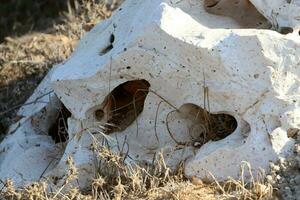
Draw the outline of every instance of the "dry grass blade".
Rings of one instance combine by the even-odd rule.
[[[264,174],[261,173],[257,179],[250,175],[250,179],[245,179],[246,172],[251,174],[251,168],[248,163],[242,163],[241,168],[241,178],[238,180],[230,179],[223,183],[219,183],[214,176],[210,173],[215,182],[211,185],[200,184],[194,185],[188,180],[184,178],[182,165],[176,172],[171,172],[165,163],[162,152],[156,155],[154,165],[145,168],[138,165],[131,165],[125,164],[123,159],[119,155],[112,152],[105,146],[95,146],[95,150],[102,162],[97,175],[91,184],[89,192],[84,194],[77,188],[72,187],[68,190],[64,190],[77,178],[77,170],[71,157],[67,161],[68,168],[64,180],[64,184],[55,191],[51,192],[47,191],[47,184],[43,182],[35,183],[23,189],[15,189],[11,181],[4,182],[4,187],[0,193],[0,197],[23,200],[28,199],[70,200],[109,199],[127,199],[131,200],[142,199],[181,199],[185,200],[194,199],[227,199],[229,198],[251,200],[260,200],[272,197],[272,187],[264,181]],[[107,173],[110,168],[114,168],[111,173]],[[218,189],[222,194],[218,194]]]
[[[213,179],[214,183],[221,192],[222,196],[226,198],[234,198],[246,200],[257,200],[272,199],[273,195],[273,188],[266,180],[265,173],[264,175],[261,171],[257,174],[256,178],[253,176],[251,167],[250,163],[243,161],[241,165],[241,173],[239,181],[232,178],[230,176],[227,181],[221,183],[217,181],[217,179],[209,172],[208,172]]]

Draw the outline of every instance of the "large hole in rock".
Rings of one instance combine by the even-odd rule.
[[[68,140],[68,129],[67,120],[70,116],[71,118],[71,114],[67,108],[62,104],[61,108],[60,108],[55,117],[55,119],[48,131],[48,133],[55,142],[55,143],[59,143],[64,142]]]
[[[111,92],[106,98],[101,107],[101,109],[97,109],[94,113],[95,119],[103,123],[106,128],[105,133],[111,133],[117,131],[121,131],[125,130],[128,126],[134,122],[139,114],[143,111],[144,106],[144,102],[149,91],[150,84],[145,80],[136,80],[132,81],[128,81],[114,88]]]
[[[231,18],[235,20],[241,27],[242,28],[271,28],[271,24],[270,23],[262,14],[258,12],[254,5],[248,0],[205,0],[204,3],[204,7],[207,12],[211,14],[230,17]]]
[[[189,103],[181,106],[178,112],[174,112],[168,118],[168,129],[172,137],[176,143],[184,144],[191,143],[196,147],[200,147],[209,141],[216,141],[221,140],[225,138],[235,131],[238,125],[236,119],[232,116],[224,113],[214,114],[209,113],[207,110],[200,107],[194,104]],[[189,134],[190,141],[186,141],[186,138],[180,138],[183,131],[178,128],[178,124],[182,124],[187,130],[187,134]],[[174,128],[171,127],[170,123],[178,123],[173,126]]]

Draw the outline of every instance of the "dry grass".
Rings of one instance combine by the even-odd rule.
[[[3,182],[4,186],[0,192],[0,199],[12,199],[25,200],[29,199],[40,200],[92,200],[97,199],[114,200],[127,199],[131,200],[144,199],[154,200],[165,199],[179,200],[208,199],[237,199],[252,200],[271,199],[273,187],[265,182],[265,178],[263,174],[256,180],[251,173],[251,166],[247,163],[243,163],[241,167],[241,178],[238,180],[230,179],[224,183],[220,183],[216,181],[210,184],[205,184],[200,180],[196,178],[189,180],[184,177],[182,165],[176,172],[172,173],[165,163],[162,154],[158,154],[153,165],[147,167],[133,166],[124,163],[125,154],[116,154],[112,152],[106,147],[98,145],[96,141],[93,147],[98,159],[98,172],[91,185],[82,192],[77,188],[72,186],[72,182],[77,180],[77,176],[78,172],[71,157],[66,161],[68,168],[65,173],[62,186],[57,190],[50,192],[47,182],[37,182],[20,189],[15,189],[11,180]],[[245,178],[245,174],[250,174],[250,180]]]

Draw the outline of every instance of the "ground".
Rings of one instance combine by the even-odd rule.
[[[102,20],[110,16],[113,9],[117,7],[120,2],[116,2],[111,5],[106,4],[102,1],[90,0],[60,0],[56,1],[46,0],[14,0],[0,3],[0,121],[0,140],[6,134],[8,126],[18,120],[16,113],[18,109],[32,93],[44,76],[52,66],[63,61],[71,54],[82,35]],[[124,174],[110,181],[104,176],[95,177],[95,181],[88,192],[83,193],[74,188],[66,194],[54,193],[45,194],[45,183],[37,183],[19,190],[15,190],[9,181],[4,183],[5,187],[1,189],[0,199],[28,199],[32,198],[43,199],[47,196],[51,199],[92,199],[96,198],[111,199],[229,199],[271,199],[284,197],[286,199],[297,199],[300,195],[300,136],[299,131],[295,130],[292,136],[296,139],[294,154],[289,158],[281,159],[278,163],[272,164],[272,173],[245,186],[240,180],[230,180],[225,183],[205,183],[197,179],[188,180],[182,175],[182,171],[172,174],[166,174],[167,170],[158,174],[156,170],[150,179],[151,184],[147,183],[145,174],[137,170],[138,175],[125,174],[127,168],[120,163],[114,163]]]

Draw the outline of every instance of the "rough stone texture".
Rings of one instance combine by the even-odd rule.
[[[57,159],[60,159],[60,154],[64,152],[59,151],[59,146],[54,144],[54,142],[48,134],[48,130],[55,119],[55,116],[59,109],[60,102],[54,94],[50,86],[50,79],[52,72],[51,70],[49,73],[40,84],[33,94],[28,100],[26,104],[19,110],[18,115],[21,118],[19,122],[10,127],[9,133],[1,143],[0,146],[1,151],[0,158],[1,165],[0,166],[0,176],[2,180],[9,178],[13,180],[17,186],[28,183],[31,181],[36,181],[41,178],[48,167],[53,167],[57,163]]]
[[[67,157],[72,155],[79,172],[79,183],[83,188],[95,172],[94,154],[90,146],[95,142],[106,142],[114,152],[127,152],[126,163],[152,163],[153,159],[159,152],[163,152],[167,165],[174,169],[180,162],[185,161],[185,175],[211,179],[208,170],[219,180],[223,180],[230,176],[237,178],[241,161],[247,160],[252,166],[254,175],[260,167],[268,171],[270,161],[276,161],[280,155],[284,157],[291,153],[294,140],[287,137],[287,129],[300,127],[299,100],[300,48],[299,35],[294,33],[283,35],[271,30],[261,29],[268,26],[268,21],[263,18],[248,1],[242,1],[231,6],[225,6],[231,1],[225,1],[215,5],[223,8],[224,12],[213,9],[211,2],[199,0],[169,0],[127,0],[111,18],[98,25],[82,39],[77,49],[69,59],[52,70],[28,102],[52,90],[55,92],[41,97],[43,102],[25,105],[20,111],[20,115],[24,116],[19,123],[11,128],[11,132],[1,144],[0,165],[0,178],[13,178],[18,185],[41,178],[61,177],[65,170]],[[69,139],[64,150],[61,143],[55,144],[47,133],[61,106],[58,98],[73,115],[67,120]],[[232,134],[219,136],[217,129],[207,132],[204,122],[207,116],[203,108],[207,109],[214,115],[209,115],[215,124],[222,113],[231,115],[236,119],[237,125]],[[259,11],[268,18],[271,8],[253,1]],[[299,25],[293,16],[282,13],[288,24]],[[235,11],[243,8],[243,13],[252,13],[241,18]],[[295,0],[290,5],[298,6]],[[281,18],[276,18],[277,22],[281,24]]]
[[[250,0],[255,6],[273,25],[275,27],[279,29],[282,28],[291,28],[299,31],[300,27],[300,1],[298,0],[266,0],[262,1],[260,0]]]
[[[293,154],[285,158],[280,158],[278,162],[274,163],[271,163],[270,166],[271,170],[269,175],[267,176],[267,180],[272,184],[274,188],[278,189],[281,193],[283,199],[291,200],[300,199],[300,133],[298,129],[293,136],[296,142],[293,149]]]

